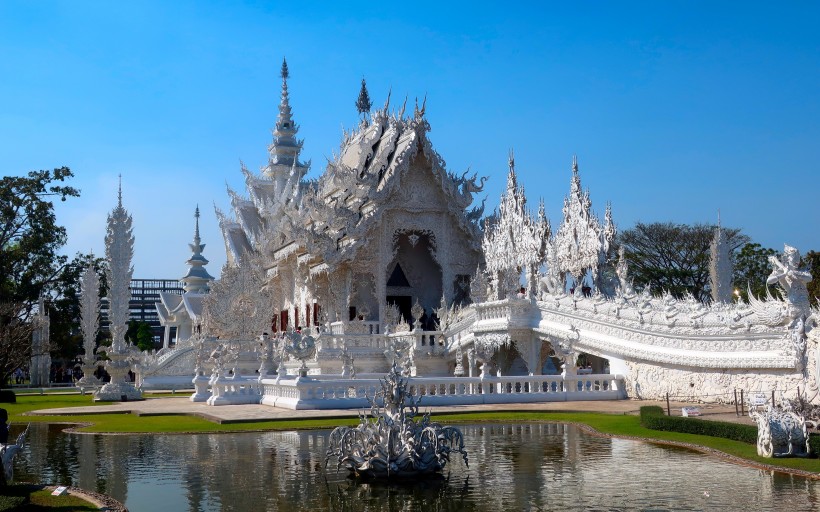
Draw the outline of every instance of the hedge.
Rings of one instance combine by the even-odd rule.
[[[730,439],[753,444],[757,443],[757,427],[750,425],[712,421],[693,418],[670,416],[664,415],[663,409],[658,406],[646,406],[640,408],[640,415],[641,423],[644,427],[655,430],[678,432]]]
[[[642,426],[650,429],[658,430],[703,435],[739,441],[753,444],[757,444],[757,425],[750,425],[712,421],[686,417],[666,416],[663,409],[659,406],[645,406],[640,408],[640,419]],[[810,450],[812,454],[820,454],[820,436],[816,434],[810,434],[809,439]]]
[[[17,485],[12,487],[0,487],[0,512],[20,510],[24,510],[23,506],[29,503],[28,490],[24,489],[21,490]]]

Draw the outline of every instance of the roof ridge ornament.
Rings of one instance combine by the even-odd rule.
[[[280,75],[283,80],[283,81],[287,80],[289,76],[289,72],[287,64],[286,59],[284,56],[281,68]]]
[[[355,103],[358,112],[363,118],[371,111],[372,105],[372,101],[368,92],[365,79],[366,78],[362,77],[361,86],[357,100]]]

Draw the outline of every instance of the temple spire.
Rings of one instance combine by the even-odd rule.
[[[200,215],[200,211],[197,204],[195,211],[195,229],[194,244],[199,245],[201,241],[200,237],[199,222]]]
[[[283,79],[283,82],[286,81],[289,76],[288,66],[287,65],[286,58],[283,57],[283,62],[281,68],[280,75]]]
[[[215,279],[210,275],[204,267],[209,261],[202,255],[205,245],[201,243],[199,224],[200,212],[197,204],[195,212],[195,232],[193,241],[189,246],[192,252],[192,256],[188,259],[186,263],[190,267],[188,273],[180,280],[183,284],[184,292],[203,293],[209,292],[209,283]]]
[[[292,111],[289,100],[288,81],[290,74],[286,59],[283,59],[280,75],[282,79],[281,96],[276,124],[272,131],[273,139],[268,148],[269,154],[269,161],[262,171],[265,176],[276,183],[277,190],[281,191],[291,177],[292,172],[296,174],[296,179],[290,183],[298,183],[307,172],[309,168],[309,163],[303,163],[298,160],[304,142],[296,139],[299,127],[293,120]]]
[[[361,86],[360,90],[359,95],[355,104],[357,108],[358,113],[363,116],[367,114],[371,111],[372,103],[367,88],[365,78],[363,77],[361,82]]]
[[[514,192],[517,188],[517,180],[515,170],[515,165],[514,150],[511,148],[509,151],[508,161],[508,165],[509,169],[508,174],[507,187],[508,193]]]

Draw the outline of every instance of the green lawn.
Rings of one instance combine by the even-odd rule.
[[[38,485],[26,484],[15,484],[0,490],[0,512],[8,510],[20,511],[24,510],[29,512],[42,511],[94,511],[99,510],[95,505],[76,496],[65,494],[61,496],[52,496],[51,490]]]
[[[196,433],[330,428],[340,425],[352,425],[358,423],[358,418],[331,418],[250,422],[221,424],[209,421],[199,417],[180,415],[161,415],[103,414],[60,416],[22,416],[24,412],[40,409],[100,405],[105,403],[93,402],[90,395],[19,395],[17,404],[0,404],[9,411],[10,421],[16,423],[38,422],[75,423],[86,425],[77,429],[82,432],[105,433]],[[715,437],[651,430],[642,427],[638,416],[590,413],[542,412],[489,412],[434,415],[435,420],[444,423],[515,422],[563,422],[584,424],[602,433],[619,436],[631,436],[660,441],[671,441],[699,445],[755,462],[816,473],[820,476],[820,459],[768,459],[757,456],[755,445]]]

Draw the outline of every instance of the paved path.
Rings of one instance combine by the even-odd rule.
[[[214,422],[224,423],[311,418],[356,417],[359,413],[359,409],[345,410],[304,410],[298,411],[262,405],[244,405],[210,406],[203,403],[193,403],[186,397],[150,398],[143,401],[127,402],[105,405],[38,410],[28,413],[35,415],[74,415],[85,414],[130,413],[141,415],[169,415],[174,414],[195,415]],[[552,402],[529,404],[493,404],[462,406],[420,407],[424,411],[429,410],[434,413],[456,412],[535,411],[589,412],[638,415],[640,407],[647,405],[658,405],[666,409],[666,402],[637,400],[589,401]],[[753,424],[748,416],[736,416],[734,406],[708,404],[698,404],[704,419]],[[681,415],[681,407],[694,405],[685,403],[671,402],[671,414],[677,416]]]

